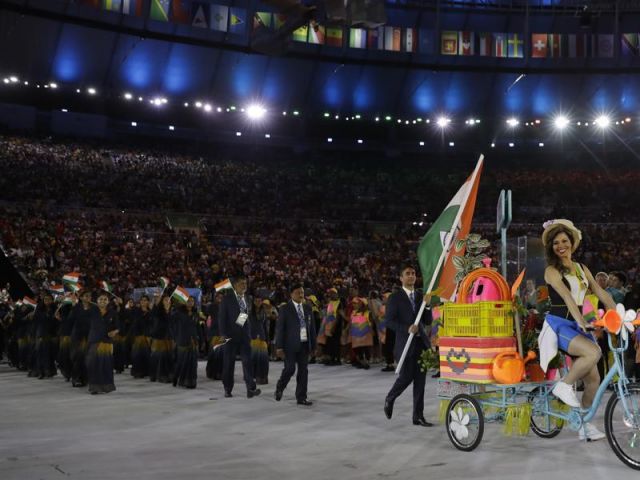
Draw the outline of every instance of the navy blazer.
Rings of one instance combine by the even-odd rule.
[[[286,305],[280,309],[279,316],[276,326],[276,349],[282,349],[287,353],[292,353],[300,351],[301,344],[300,337],[300,321],[295,307],[292,300],[289,300]],[[308,343],[310,352],[314,351],[316,347],[316,336],[311,307],[307,304],[303,304],[304,319],[306,324]]]
[[[412,307],[410,299],[404,289],[401,288],[389,296],[385,310],[385,321],[387,326],[395,331],[396,339],[395,337],[394,355],[398,361],[401,356],[404,348],[409,336],[408,329],[414,322],[422,302],[423,295],[419,290],[415,290],[415,311]],[[425,309],[421,317],[419,325],[419,338],[413,340],[423,342],[426,348],[430,348],[430,343],[427,325],[431,324],[432,318],[430,309]]]
[[[253,300],[249,295],[245,294],[244,296],[247,307],[247,314],[250,316],[242,327],[235,323],[241,311],[238,299],[234,290],[230,290],[223,298],[218,309],[218,322],[221,336],[229,337],[235,341],[243,341],[250,342],[251,338],[251,332],[250,327],[251,321],[251,317],[254,313],[253,308]]]

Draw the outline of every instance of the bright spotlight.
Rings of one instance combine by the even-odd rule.
[[[558,115],[554,120],[554,125],[557,129],[562,130],[567,127],[570,122],[568,118],[567,117],[563,115]]]
[[[209,104],[205,104],[204,106],[204,110],[207,112],[211,112],[212,110],[212,106]]]
[[[420,146],[424,146],[425,144],[425,142],[424,141],[420,141],[419,144]]]
[[[127,100],[131,100],[133,99],[133,95],[130,93],[126,93],[125,92],[124,97]]]
[[[90,87],[87,89],[87,93],[90,95],[96,95],[97,93],[96,89],[92,87]]]
[[[7,78],[4,78],[3,81],[5,84],[9,84],[10,82],[11,81]]]
[[[511,148],[515,147],[514,146],[514,143],[512,142],[511,142],[507,145]]]
[[[363,144],[363,140],[361,139],[357,139],[357,143],[359,144]]]
[[[271,135],[267,133],[266,135],[265,133],[265,138],[268,139],[272,138],[271,137]]]
[[[137,127],[137,122],[133,121],[131,123],[132,128],[133,127]]]
[[[51,89],[57,89],[58,87],[59,86],[55,83],[53,82],[52,81],[49,85]]]
[[[595,121],[595,124],[599,127],[603,129],[608,128],[611,122],[609,117],[605,115],[600,115],[602,116],[597,117]]]
[[[258,120],[263,119],[267,111],[264,107],[258,104],[252,104],[246,109],[246,113],[250,120]]]
[[[454,145],[456,144],[452,141],[453,142],[449,142],[449,146],[452,147],[456,146]]]
[[[538,146],[540,147],[544,147],[544,143],[543,142],[539,142]]]
[[[19,79],[15,76],[10,76],[9,79],[11,83],[18,83],[19,81]]]
[[[172,125],[170,125],[169,128],[170,131],[174,131],[175,129],[176,128]]]
[[[202,108],[203,105],[202,102],[198,101],[197,100],[195,104],[196,108]]]
[[[442,116],[438,118],[436,123],[440,128],[444,128],[448,126],[448,125],[451,121],[450,119],[444,116]]]
[[[512,128],[515,128],[519,123],[519,121],[514,117],[510,118],[505,122]]]
[[[330,143],[334,142],[333,141],[333,140],[330,136],[328,139],[327,137],[327,142]]]

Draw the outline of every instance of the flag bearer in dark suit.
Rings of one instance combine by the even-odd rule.
[[[312,402],[307,399],[308,369],[309,354],[316,349],[316,335],[311,306],[304,303],[304,290],[302,284],[297,283],[290,287],[290,300],[280,310],[279,316],[276,327],[276,352],[279,357],[284,359],[284,368],[276,386],[275,399],[280,402],[284,390],[295,371],[297,365],[296,386],[296,398],[299,405],[311,406]]]
[[[256,388],[251,359],[251,336],[249,316],[254,314],[252,306],[254,301],[246,294],[247,288],[247,277],[241,274],[231,279],[232,288],[222,300],[219,307],[219,323],[220,333],[223,338],[231,338],[223,347],[223,383],[225,391],[225,397],[232,397],[232,392],[234,381],[235,359],[239,351],[242,360],[244,379],[247,389],[247,397],[251,398],[260,394],[261,390]]]
[[[423,299],[429,305],[432,296],[428,295],[423,296],[415,290],[416,270],[410,265],[403,265],[399,276],[403,287],[391,294],[386,305],[385,320],[387,327],[393,329],[396,336],[394,354],[397,363],[400,359],[405,345],[410,333],[415,334],[397,379],[385,399],[384,412],[388,419],[392,417],[394,401],[413,382],[413,424],[426,427],[433,426],[430,422],[426,421],[423,414],[424,406],[425,372],[421,371],[419,364],[420,356],[425,349],[431,348],[426,326],[432,322],[431,310],[425,308],[418,326],[413,325]]]

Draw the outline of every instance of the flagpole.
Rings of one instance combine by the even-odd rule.
[[[457,213],[448,236],[446,238],[445,244],[435,269],[432,275],[427,292],[431,292],[437,278],[440,268],[446,257],[453,239],[455,231],[460,221],[464,208],[460,208]],[[470,180],[468,188],[463,201],[460,205],[465,206],[471,191],[485,155],[481,154]],[[394,374],[399,374],[414,336],[414,333],[410,333],[405,345],[396,369]],[[426,303],[423,299],[418,313],[413,324],[417,326],[426,307]]]

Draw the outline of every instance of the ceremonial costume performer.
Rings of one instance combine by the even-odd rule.
[[[546,371],[548,365],[559,349],[571,355],[574,359],[571,369],[567,375],[554,386],[552,393],[569,406],[576,408],[589,408],[600,383],[600,377],[596,366],[602,354],[593,336],[587,332],[588,325],[583,317],[581,308],[586,294],[590,291],[594,293],[607,309],[615,309],[615,305],[610,295],[598,285],[587,267],[572,260],[572,255],[578,247],[582,237],[581,233],[570,220],[558,219],[545,222],[542,237],[547,264],[545,271],[545,280],[549,287],[549,293],[552,306],[550,312],[546,317],[539,338],[541,367]],[[598,440],[606,436],[593,425],[588,422],[579,432],[579,439]],[[584,391],[581,403],[571,387],[579,380],[584,380]]]
[[[178,305],[173,309],[172,318],[172,322],[176,327],[177,334],[176,336],[177,352],[175,369],[173,380],[173,386],[179,386],[192,389],[197,387],[198,350],[198,313],[195,307],[195,300],[192,296],[188,298],[186,305]]]
[[[71,334],[72,383],[72,387],[84,387],[87,383],[86,355],[88,346],[88,337],[91,325],[91,321],[94,316],[99,315],[98,308],[92,301],[91,291],[82,289],[79,303],[75,305],[71,313],[73,326]]]
[[[352,302],[353,306],[350,317],[350,333],[352,349],[355,357],[352,365],[357,368],[369,369],[369,361],[373,344],[373,331],[367,299],[360,297],[355,297]]]
[[[276,386],[275,399],[280,402],[284,390],[297,368],[295,393],[297,404],[309,406],[313,403],[307,399],[308,379],[308,366],[309,356],[316,346],[316,340],[315,327],[310,306],[304,302],[304,289],[302,284],[293,284],[290,288],[290,299],[280,310],[276,328],[276,342],[277,354],[280,358],[284,358],[284,368]]]
[[[45,293],[43,297],[43,301],[39,303],[34,314],[33,320],[35,328],[35,374],[39,379],[48,378],[55,376],[57,372],[55,361],[57,342],[58,323],[55,318],[55,306],[53,300],[53,296],[49,293]]]
[[[59,343],[57,355],[57,362],[61,373],[64,377],[66,381],[70,381],[72,374],[71,345],[71,334],[73,327],[73,317],[71,314],[75,297],[73,299],[65,300],[58,308],[54,317],[59,321]]]
[[[226,397],[232,397],[232,391],[234,384],[235,359],[237,354],[240,354],[242,362],[244,379],[247,390],[247,397],[251,398],[261,393],[260,389],[256,388],[251,360],[251,334],[249,317],[254,314],[251,299],[246,295],[247,287],[247,278],[243,275],[239,275],[231,279],[232,287],[223,298],[219,310],[219,320],[220,332],[223,337],[230,339],[223,347],[223,383]]]
[[[109,307],[109,295],[103,292],[98,295],[97,302],[98,306],[97,311],[92,312],[90,330],[88,338],[87,367],[87,372],[90,394],[96,394],[110,393],[116,389],[114,382],[113,343],[113,338],[118,332],[118,309]]]
[[[419,363],[420,356],[425,349],[430,348],[429,333],[429,325],[432,320],[430,309],[425,308],[417,327],[414,323],[420,307],[421,294],[415,290],[416,270],[410,265],[403,265],[400,271],[400,280],[402,284],[402,288],[391,294],[387,302],[385,314],[386,327],[395,330],[395,346],[394,353],[396,361],[399,361],[410,333],[415,335],[411,343],[398,377],[385,399],[384,412],[388,419],[392,417],[394,403],[396,398],[413,382],[413,424],[425,427],[431,427],[431,423],[425,420],[423,412],[424,408],[425,372],[422,372]],[[425,294],[423,301],[429,305],[432,296]]]
[[[329,288],[327,291],[328,301],[324,311],[325,313],[320,327],[320,331],[318,335],[318,343],[324,344],[323,353],[323,362],[327,365],[341,365],[340,354],[340,335],[342,328],[342,321],[344,317],[344,313],[338,293],[336,288]]]
[[[150,333],[153,326],[153,318],[150,306],[150,300],[148,296],[143,295],[140,300],[140,306],[130,309],[128,314],[131,326],[128,334],[131,339],[131,375],[135,378],[143,378],[149,375],[149,367],[151,351],[150,342]]]
[[[250,324],[251,336],[251,348],[252,366],[256,383],[260,385],[268,384],[269,360],[267,337],[268,313],[271,307],[270,302],[266,299],[264,304],[262,298],[256,297],[254,300],[254,305],[255,315],[250,317],[251,325]]]
[[[153,382],[158,381],[162,383],[171,383],[173,378],[174,344],[171,334],[173,327],[170,316],[171,312],[171,299],[168,295],[163,295],[159,304],[154,307],[153,312],[154,323],[152,332],[150,364],[150,380]]]

